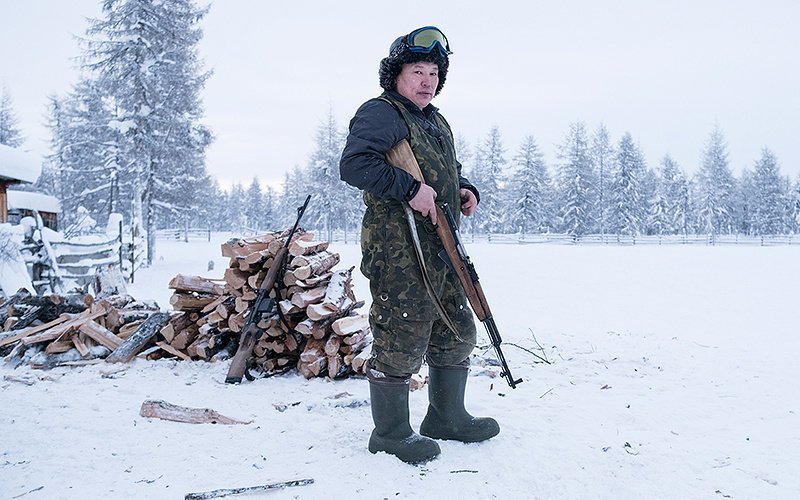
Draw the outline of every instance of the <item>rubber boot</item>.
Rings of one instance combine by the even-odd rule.
[[[429,406],[427,414],[420,427],[420,434],[436,439],[449,440],[455,440],[467,443],[483,441],[496,436],[500,431],[497,421],[491,418],[476,418],[469,414],[464,408],[464,395],[469,368],[466,364],[457,366],[438,367],[430,366],[429,373]]]
[[[381,372],[367,370],[370,386],[371,406],[373,419],[375,427],[370,437],[368,448],[371,453],[384,452],[395,456],[404,462],[411,464],[421,464],[436,458],[440,453],[439,445],[431,439],[421,436],[413,431],[409,423],[409,378],[404,378],[387,376]]]

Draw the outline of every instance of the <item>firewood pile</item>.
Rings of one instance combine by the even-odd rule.
[[[313,234],[300,230],[289,244],[286,267],[276,289],[271,290],[270,297],[277,302],[277,313],[261,319],[257,326],[264,332],[253,350],[253,357],[248,364],[252,370],[266,376],[282,373],[295,368],[306,378],[321,376],[339,378],[353,372],[364,373],[371,337],[366,315],[356,312],[364,303],[356,300],[352,288],[351,276],[354,269],[332,270],[340,261],[339,254],[329,251],[327,242],[314,241]],[[175,312],[160,333],[164,340],[162,347],[185,359],[221,360],[235,355],[244,327],[258,295],[258,290],[275,260],[276,253],[285,244],[288,231],[249,238],[233,239],[222,245],[222,255],[231,259],[222,279],[215,280],[194,276],[176,275],[168,285],[174,292],[170,300]]]
[[[288,231],[231,240],[222,245],[222,254],[231,260],[221,280],[178,274],[167,285],[174,291],[170,299],[172,313],[161,312],[155,303],[138,301],[126,294],[96,294],[98,298],[82,293],[36,297],[22,290],[0,304],[0,355],[16,366],[27,363],[36,368],[85,364],[105,360],[109,362],[128,362],[136,356],[152,359],[174,357],[186,360],[220,361],[233,357],[239,345],[242,332],[258,295],[258,291],[280,248],[285,244]],[[353,269],[334,270],[340,259],[339,254],[329,251],[327,242],[314,241],[313,234],[300,230],[288,247],[288,258],[277,287],[271,290],[270,297],[277,302],[277,313],[261,319],[257,326],[264,332],[253,350],[253,356],[248,365],[251,371],[267,376],[295,369],[307,378],[319,376],[339,378],[354,372],[363,374],[372,339],[366,315],[356,312],[364,303],[355,299],[351,279]]]
[[[4,329],[0,336],[0,355],[5,356],[6,361],[16,366],[27,363],[36,368],[50,368],[61,365],[75,365],[95,362],[103,357],[108,360],[129,361],[158,332],[168,319],[168,315],[160,312],[156,303],[138,301],[127,295],[113,295],[97,300],[92,295],[74,292],[66,295],[34,296],[22,289],[0,305],[0,323]]]

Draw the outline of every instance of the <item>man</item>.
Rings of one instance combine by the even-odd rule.
[[[368,444],[372,453],[383,451],[411,464],[425,463],[439,455],[441,449],[433,439],[450,439],[466,442],[484,441],[500,433],[495,419],[473,417],[464,409],[464,393],[469,367],[469,356],[477,340],[474,320],[465,295],[454,272],[437,256],[442,246],[432,224],[447,222],[436,220],[435,204],[449,203],[456,218],[475,213],[479,199],[478,191],[461,174],[450,126],[430,102],[443,89],[449,65],[450,45],[441,30],[428,26],[397,38],[380,64],[379,77],[384,94],[361,105],[350,123],[350,130],[340,163],[341,179],[364,191],[366,210],[362,225],[362,273],[369,279],[372,298],[370,324],[374,338],[368,372],[374,428]],[[420,369],[424,357],[429,366],[429,409],[417,435],[409,424],[409,377]],[[425,182],[420,182],[405,171],[386,162],[385,154],[403,139],[408,140],[421,169]],[[403,204],[413,208],[421,255],[417,255]],[[444,315],[436,306],[434,294],[444,308]],[[430,286],[426,286],[422,272],[426,272]],[[417,258],[425,262],[424,271]]]

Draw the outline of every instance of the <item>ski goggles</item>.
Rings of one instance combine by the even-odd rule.
[[[447,38],[439,29],[433,26],[426,26],[413,31],[404,38],[410,52],[429,53],[436,48],[445,56],[452,54]]]

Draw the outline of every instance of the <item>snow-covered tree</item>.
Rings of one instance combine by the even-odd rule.
[[[658,191],[658,200],[663,201],[663,219],[659,224],[663,224],[664,232],[655,234],[680,234],[685,235],[690,232],[691,206],[689,184],[685,174],[680,169],[678,165],[670,155],[665,155],[661,162],[660,179]]]
[[[591,151],[591,157],[594,170],[597,176],[597,206],[596,210],[597,216],[597,228],[601,234],[605,234],[607,227],[607,216],[609,209],[608,184],[614,169],[615,155],[616,154],[608,132],[604,124],[601,123],[592,138]]]
[[[786,209],[786,194],[783,187],[784,182],[780,173],[776,157],[768,148],[763,148],[760,159],[755,163],[753,175],[754,201],[752,209],[752,228],[755,235],[770,235],[783,233],[788,229],[785,221]]]
[[[524,140],[517,155],[513,158],[513,168],[512,181],[508,184],[513,203],[509,208],[513,230],[526,234],[534,232],[548,232],[552,226],[552,190],[550,178],[543,156],[533,136],[527,136]]]
[[[12,147],[18,147],[22,145],[24,141],[19,125],[19,120],[14,112],[12,99],[4,85],[0,89],[0,144]]]
[[[202,71],[197,52],[197,45],[203,35],[198,25],[208,8],[197,8],[191,0],[105,0],[102,5],[103,18],[94,20],[87,31],[88,39],[84,66],[96,80],[113,108],[114,119],[108,125],[124,135],[124,141],[115,145],[122,167],[132,172],[132,210],[135,223],[143,223],[148,235],[147,254],[149,263],[154,258],[156,224],[159,215],[173,216],[182,213],[191,213],[200,201],[193,198],[200,184],[207,182],[204,160],[205,149],[211,141],[211,134],[199,121],[202,116],[200,93],[209,74]]]
[[[255,231],[259,231],[263,228],[262,224],[263,220],[263,196],[258,178],[254,177],[251,182],[244,195],[243,206],[243,214],[245,219],[245,223],[248,228]]]
[[[701,230],[711,234],[730,234],[734,229],[734,197],[735,181],[729,166],[727,147],[721,130],[715,126],[708,139],[704,148],[701,167],[697,175],[698,203],[698,210],[702,225]]]
[[[507,220],[504,208],[507,204],[505,186],[506,188],[505,168],[507,161],[505,157],[505,150],[499,128],[495,126],[490,130],[482,144],[477,148],[474,159],[474,167],[471,173],[472,178],[470,180],[479,190],[481,197],[480,206],[474,217],[474,222],[479,230],[487,233],[500,232],[504,231]]]
[[[569,130],[558,150],[558,158],[560,162],[558,169],[558,205],[557,214],[560,220],[560,229],[576,238],[590,232],[595,225],[594,214],[594,209],[596,202],[596,181],[593,171],[588,138],[585,126],[582,122],[573,122]]]
[[[636,235],[643,233],[645,217],[647,212],[642,185],[644,179],[645,167],[642,155],[629,132],[625,132],[620,140],[617,150],[616,167],[611,181],[610,196],[609,229],[617,234]]]
[[[338,126],[332,109],[330,109],[327,118],[317,129],[315,149],[311,156],[308,169],[309,189],[301,190],[302,198],[307,194],[312,194],[313,201],[304,217],[306,224],[324,228],[329,240],[333,239],[333,230],[344,229],[354,218],[351,209],[360,205],[358,201],[358,191],[340,180],[339,173],[339,163],[344,145],[345,136]]]

